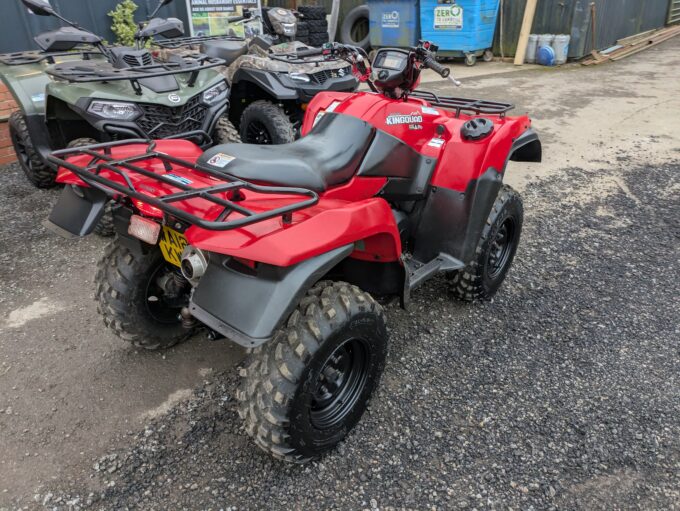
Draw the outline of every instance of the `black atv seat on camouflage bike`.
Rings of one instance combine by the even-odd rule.
[[[371,125],[355,117],[332,113],[328,113],[321,118],[308,135],[291,143],[279,145],[225,144],[216,146],[203,153],[198,160],[199,164],[244,180],[270,184],[306,188],[320,193],[330,187],[347,182],[355,175],[372,141],[375,130]]]
[[[211,57],[219,58],[225,60],[227,66],[232,63],[239,57],[246,54],[248,51],[248,43],[242,40],[215,40],[213,41],[205,41],[201,44],[200,49],[201,53]]]

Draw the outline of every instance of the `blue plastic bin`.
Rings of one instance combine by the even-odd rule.
[[[464,56],[468,58],[468,64],[473,64],[477,56],[483,55],[485,50],[492,47],[500,0],[426,0],[420,0],[421,28],[422,39],[430,41],[440,46],[439,55],[444,56]]]
[[[419,28],[420,14],[418,0],[368,0],[369,14],[370,43],[372,47],[415,47],[419,39]]]

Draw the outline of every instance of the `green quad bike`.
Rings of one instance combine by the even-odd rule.
[[[224,59],[228,65],[222,70],[231,87],[229,118],[238,129],[243,142],[257,144],[282,144],[292,142],[300,136],[300,129],[307,105],[318,93],[326,91],[353,92],[358,88],[359,81],[353,74],[349,63],[332,54],[321,55],[320,51],[296,40],[299,19],[293,11],[276,7],[244,10],[244,16],[230,17],[229,22],[246,24],[245,39],[232,36],[200,36],[155,42],[161,48],[169,53],[181,54],[186,51],[199,51],[204,55]],[[263,33],[248,28],[248,23],[262,22]],[[307,8],[315,14],[321,8]],[[312,20],[303,23],[309,24],[322,21]]]
[[[153,18],[161,7],[173,0],[161,0],[148,21],[139,25],[135,47],[106,46],[100,37],[79,27],[56,12],[46,0],[20,0],[35,15],[52,16],[71,26],[40,34],[34,39],[41,50],[0,55],[0,76],[20,107],[9,119],[9,131],[19,163],[29,180],[37,187],[46,188],[55,185],[56,168],[47,161],[47,155],[55,150],[129,138],[188,138],[205,147],[216,143],[239,142],[238,134],[227,116],[229,89],[223,75],[214,69],[225,64],[222,59],[196,54],[170,57],[166,60],[156,60],[145,47],[150,39],[156,36],[170,38],[183,36],[183,23],[175,18]],[[109,210],[95,230],[100,235],[113,235],[112,217]]]

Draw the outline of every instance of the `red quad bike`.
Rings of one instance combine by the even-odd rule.
[[[60,234],[82,236],[92,231],[109,197],[114,198],[117,235],[99,264],[96,279],[96,296],[105,324],[123,339],[146,349],[167,348],[188,337],[196,328],[205,328],[213,338],[223,336],[249,349],[237,395],[246,431],[261,448],[286,461],[301,462],[318,457],[341,441],[359,420],[385,365],[388,337],[384,312],[376,298],[398,296],[405,307],[413,290],[438,273],[449,273],[452,296],[467,301],[492,297],[505,278],[519,242],[524,210],[519,195],[501,182],[508,160],[541,161],[541,144],[527,117],[507,117],[510,104],[439,96],[414,90],[425,66],[446,77],[449,71],[435,62],[430,44],[423,42],[415,49],[379,49],[371,71],[360,49],[338,45],[325,48],[348,59],[374,92],[319,93],[307,107],[301,140],[277,147],[227,143],[205,151],[186,140],[119,141],[57,151],[50,158],[59,168],[58,181],[67,184],[48,221]]]

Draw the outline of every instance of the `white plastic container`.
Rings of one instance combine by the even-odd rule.
[[[530,34],[528,41],[527,48],[525,56],[525,62],[531,64],[535,63],[536,59],[536,55],[538,47],[538,34]]]
[[[555,38],[555,34],[542,34],[538,35],[537,47],[539,48],[543,46],[552,46]]]
[[[569,49],[570,35],[556,35],[553,42],[552,46],[555,52],[555,65],[561,65],[566,63]]]

